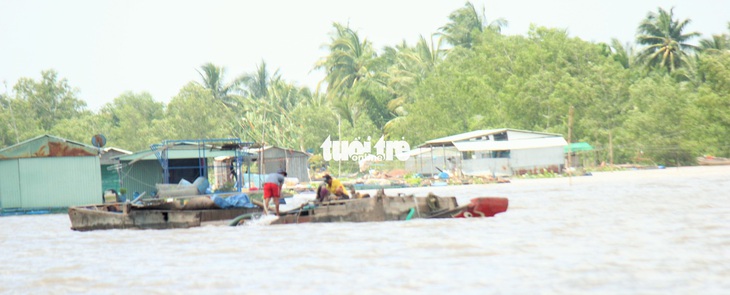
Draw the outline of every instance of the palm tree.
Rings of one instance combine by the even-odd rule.
[[[410,101],[409,95],[416,86],[421,81],[443,60],[444,52],[441,48],[441,38],[439,38],[438,43],[434,43],[433,36],[431,38],[430,43],[422,35],[414,47],[409,47],[404,44],[393,48],[389,47],[385,49],[394,56],[390,66],[387,70],[379,74],[379,80],[394,97],[388,104],[388,109],[396,115],[406,115],[403,106]]]
[[[456,10],[449,15],[450,22],[439,29],[444,39],[450,44],[456,47],[458,46],[466,48],[471,48],[475,39],[475,32],[484,33],[485,29],[500,33],[502,28],[507,26],[507,21],[501,18],[491,22],[487,22],[484,10],[484,8],[481,15],[477,12],[474,6],[471,2],[467,2],[464,7]]]
[[[697,46],[686,43],[691,39],[701,35],[697,32],[684,33],[685,30],[690,21],[689,19],[679,21],[674,19],[673,8],[668,11],[658,7],[658,13],[649,12],[646,18],[640,23],[637,33],[637,42],[642,45],[646,45],[639,53],[639,58],[649,66],[662,67],[671,72],[680,67],[681,67],[688,55],[688,51],[697,50]]]
[[[331,38],[329,49],[330,53],[316,64],[316,68],[326,70],[326,77],[322,82],[327,82],[327,97],[336,112],[353,126],[358,117],[366,109],[367,101],[370,97],[363,96],[362,92],[358,93],[354,89],[369,82],[373,76],[377,65],[376,55],[371,43],[365,39],[361,39],[355,30],[334,22],[335,33]]]
[[[255,99],[261,99],[266,98],[269,94],[269,87],[281,80],[278,68],[273,74],[268,71],[266,63],[262,60],[260,65],[256,67],[256,72],[254,73],[245,74],[238,78],[239,84],[243,89],[247,97]]]
[[[730,35],[726,33],[722,34],[713,35],[710,39],[704,39],[700,41],[700,46],[703,52],[712,53],[717,53],[730,51]],[[730,32],[730,21],[728,24],[728,29]]]
[[[214,98],[224,103],[228,108],[236,105],[235,99],[230,96],[238,84],[237,80],[230,83],[225,83],[224,80],[225,69],[223,67],[219,67],[209,62],[201,66],[200,70],[196,70],[202,78],[202,83],[197,83],[211,91]]]
[[[362,40],[355,31],[338,23],[333,24],[336,31],[332,38],[329,47],[330,54],[321,60],[316,64],[316,68],[326,70],[327,93],[331,97],[343,95],[356,84],[371,76],[371,67],[376,56],[371,43],[365,39]]]
[[[635,63],[636,55],[635,50],[633,45],[628,42],[624,45],[618,39],[614,38],[611,41],[610,50],[611,48],[611,57],[616,61],[620,63],[623,67],[627,69],[631,67]]]

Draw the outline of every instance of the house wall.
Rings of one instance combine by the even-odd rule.
[[[118,152],[120,151],[111,150],[101,154],[100,159],[100,163],[103,165],[108,165],[115,164],[119,163],[119,160],[113,160],[112,158],[118,157],[120,156],[127,155],[126,153]]]
[[[288,177],[296,177],[302,182],[306,182],[310,181],[308,170],[308,162],[309,156],[303,153],[297,152],[289,152],[283,149],[275,148],[269,148],[264,151],[263,160],[264,161],[263,170],[259,168],[259,172],[264,178],[267,173],[274,173],[280,169],[284,169],[287,171]]]
[[[308,182],[311,180],[309,175],[308,166],[308,159],[309,157],[305,155],[300,154],[293,157],[289,158],[286,169],[288,177],[294,177],[298,178],[300,182]]]
[[[18,169],[19,159],[13,159],[9,160],[0,160],[0,208],[18,208],[22,207],[22,200],[20,194],[20,183]]]
[[[514,174],[522,174],[526,172],[542,172],[541,169],[546,169],[555,172],[560,172],[564,163],[564,147],[560,146],[558,147],[552,147],[535,149],[517,150],[512,150],[512,156],[510,160],[510,164]]]
[[[435,148],[431,151],[422,153],[408,158],[405,163],[405,170],[415,173],[418,173],[424,176],[429,176],[437,174],[440,172],[437,168],[444,170],[451,170],[454,165],[457,167],[463,167],[461,153],[452,148],[450,149],[445,149]],[[448,158],[454,158],[454,162],[449,162]]]
[[[480,158],[476,159],[463,160],[462,173],[469,176],[509,176],[513,174],[510,162],[511,158]]]
[[[23,209],[63,207],[100,203],[102,195],[99,158],[95,156],[85,157],[54,157],[26,158],[2,161],[2,188],[3,208],[18,208]]]
[[[120,187],[119,182],[119,174],[115,168],[115,165],[105,165],[101,165],[102,189],[102,193],[108,189],[113,189],[118,192]]]
[[[540,173],[544,168],[557,173],[561,170],[564,163],[563,147],[549,147],[547,148],[516,150],[510,150],[510,158],[493,158],[467,159],[463,160],[462,172],[466,175],[480,176],[478,175],[506,176],[528,172],[533,173]]]
[[[124,166],[122,169],[122,176],[120,186],[127,189],[127,197],[131,197],[134,192],[147,192],[147,196],[152,196],[156,191],[155,184],[163,182],[162,168],[157,160],[143,160],[136,162],[130,166],[128,166],[128,161],[124,162]]]

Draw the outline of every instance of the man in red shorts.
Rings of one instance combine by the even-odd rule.
[[[273,198],[275,203],[275,210],[277,217],[279,214],[279,202],[284,181],[287,174],[283,169],[280,169],[275,173],[268,174],[263,187],[264,191],[263,197],[264,199],[264,212],[268,215],[269,210],[268,209],[269,203],[271,198]]]

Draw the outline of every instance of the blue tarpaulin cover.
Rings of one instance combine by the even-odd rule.
[[[222,197],[215,195],[211,196],[211,198],[217,206],[224,209],[231,208],[252,208],[256,207],[250,200],[247,194],[243,193],[239,194],[226,197]]]

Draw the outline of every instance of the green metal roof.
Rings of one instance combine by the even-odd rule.
[[[572,152],[590,151],[594,149],[591,145],[585,142],[579,142],[575,143],[572,143],[564,147],[564,149],[565,153]]]

